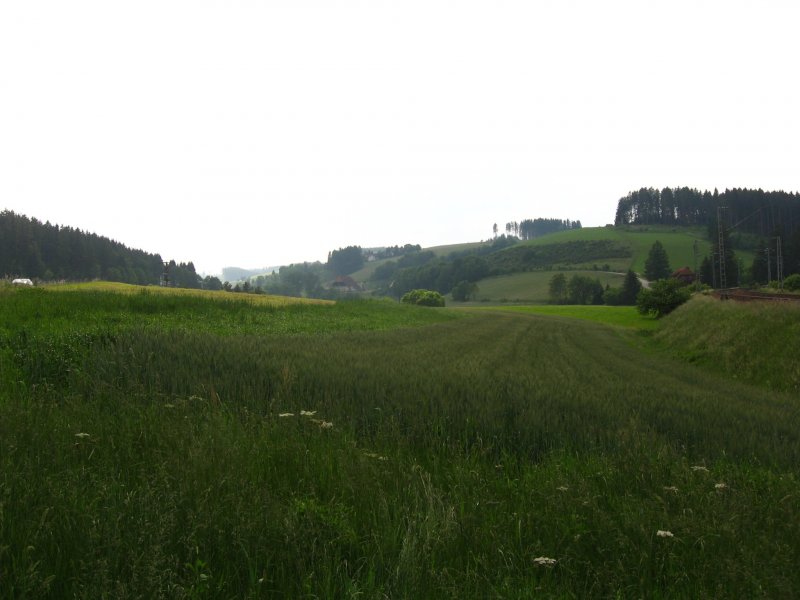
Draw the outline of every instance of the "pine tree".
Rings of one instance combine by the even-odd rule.
[[[641,283],[636,275],[632,270],[628,270],[623,283],[618,300],[620,305],[635,305],[638,294],[642,287]]]
[[[656,241],[651,248],[647,259],[645,263],[645,277],[651,281],[669,278],[671,271],[667,254],[660,241]]]

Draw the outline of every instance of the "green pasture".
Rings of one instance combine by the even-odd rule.
[[[424,310],[386,300],[352,301],[337,302],[223,292],[181,291],[119,284],[72,288],[64,286],[28,289],[0,289],[0,301],[4,310],[0,314],[0,334],[49,335],[57,333],[85,332],[100,333],[124,329],[183,330],[227,335],[252,335],[304,333],[313,334],[343,330],[387,329],[428,324],[459,317],[453,312]]]
[[[563,272],[568,279],[573,275],[581,275],[599,279],[603,286],[608,285],[615,287],[621,286],[624,279],[624,274],[595,271],[577,271],[534,271],[486,278],[477,282],[478,291],[475,297],[481,301],[498,302],[512,302],[545,303],[549,302],[549,285],[552,277],[558,273]]]
[[[464,243],[443,245],[426,248],[423,250],[432,252],[439,257],[443,257],[453,253],[464,252],[470,250],[475,250],[483,246],[490,245],[490,241],[483,241],[479,242],[470,242]]]
[[[644,271],[644,265],[650,250],[655,241],[660,241],[668,254],[671,268],[675,270],[684,266],[695,269],[694,242],[698,241],[698,266],[703,257],[711,253],[711,245],[706,238],[706,232],[701,228],[673,228],[666,226],[632,226],[628,227],[607,227],[585,228],[553,233],[525,243],[535,246],[572,241],[593,240],[607,240],[621,242],[630,245],[633,256],[623,270],[630,268],[641,275]]]
[[[650,316],[642,316],[634,306],[623,306],[589,305],[585,306],[571,305],[522,305],[524,306],[490,307],[480,308],[484,310],[500,310],[518,313],[591,321],[619,327],[642,330],[654,330],[658,328],[658,321]]]
[[[262,306],[197,296],[5,289],[0,292],[0,598],[620,598],[793,597],[800,588],[800,519],[800,420],[795,393],[740,379],[674,352],[683,342],[660,337],[679,328],[680,311],[659,323],[656,334],[642,336],[631,312],[615,307],[544,307],[470,311],[405,307],[387,302],[346,302],[333,305]],[[691,301],[686,309],[712,310],[691,325],[727,327],[714,308]],[[771,341],[767,327],[740,347],[756,353]],[[598,323],[568,314],[577,309],[604,311]],[[753,318],[735,313],[736,324],[752,324]],[[709,334],[705,347],[713,351],[717,338]]]

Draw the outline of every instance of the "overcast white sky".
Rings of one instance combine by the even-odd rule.
[[[490,238],[492,224],[537,217],[580,219],[585,227],[613,222],[617,200],[633,188],[687,185],[700,188],[758,187],[800,192],[800,2],[754,1],[448,1],[232,1],[3,0],[0,4],[0,208],[94,232],[178,261],[193,260],[199,271],[218,274],[223,266],[255,267],[325,259],[330,249],[353,244],[372,246],[417,243],[427,246]]]

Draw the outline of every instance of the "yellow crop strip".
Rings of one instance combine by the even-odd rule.
[[[248,302],[254,305],[285,306],[295,304],[333,305],[334,301],[259,294],[236,293],[224,291],[218,291],[178,288],[168,288],[156,286],[143,286],[124,283],[101,281],[96,282],[65,284],[58,284],[43,286],[49,291],[85,291],[114,292],[122,294],[157,294],[190,296],[208,298],[223,301],[239,301]]]

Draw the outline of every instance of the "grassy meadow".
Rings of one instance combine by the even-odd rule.
[[[532,271],[486,278],[479,281],[476,297],[482,301],[499,302],[522,302],[538,304],[546,304],[549,300],[549,284],[554,275],[561,271]],[[562,271],[568,279],[573,275],[580,275],[600,280],[603,286],[621,287],[624,279],[624,274],[599,271],[588,271],[577,270],[573,271]]]
[[[800,585],[800,481],[800,422],[796,394],[743,382],[670,353],[679,342],[660,339],[679,317],[645,336],[629,314],[598,322],[518,311],[425,309],[384,302],[266,305],[198,296],[82,290],[69,291],[0,289],[0,598],[240,598],[381,598],[792,597]]]
[[[528,314],[589,321],[645,332],[658,329],[659,323],[654,317],[641,315],[634,306],[580,305],[514,305],[516,306],[486,307],[480,309],[493,311],[500,310],[523,314]]]
[[[694,270],[694,241],[698,242],[698,260],[711,253],[711,246],[704,229],[684,227],[671,228],[667,226],[653,225],[649,226],[605,227],[586,228],[559,232],[538,238],[527,243],[534,246],[563,242],[587,240],[604,240],[620,242],[631,247],[632,258],[622,262],[618,259],[610,259],[604,262],[612,263],[617,269],[625,271],[631,269],[638,273],[643,273],[646,259],[651,248],[655,241],[660,241],[664,247],[673,270],[687,265]],[[752,254],[747,257],[752,263]]]

